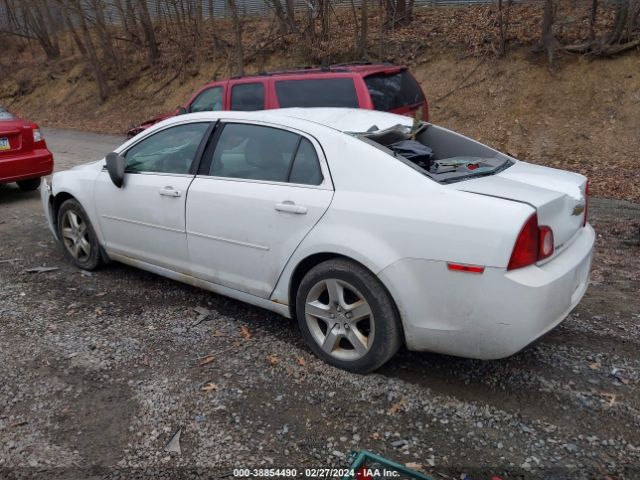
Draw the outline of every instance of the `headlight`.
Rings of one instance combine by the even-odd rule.
[[[42,141],[44,138],[40,129],[34,129],[33,132],[33,139],[34,143],[36,143]]]

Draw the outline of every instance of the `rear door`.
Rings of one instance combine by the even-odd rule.
[[[284,266],[301,241],[325,213],[333,196],[333,189],[321,148],[315,140],[300,133],[275,126],[260,124],[229,122],[220,127],[204,155],[200,171],[190,187],[186,207],[187,212],[186,225],[189,253],[193,275],[202,279],[265,298],[269,297]]]

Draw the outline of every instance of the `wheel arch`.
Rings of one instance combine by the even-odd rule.
[[[312,269],[319,264],[332,259],[344,259],[352,262],[367,270],[374,275],[389,295],[396,313],[399,324],[402,341],[402,345],[406,345],[404,327],[404,322],[396,301],[390,290],[382,279],[366,265],[356,259],[344,254],[333,252],[318,252],[309,255],[298,262],[293,271],[290,277],[288,289],[288,300],[289,312],[292,319],[296,319],[296,301],[297,291],[300,284],[305,275]]]
[[[100,254],[104,263],[107,264],[111,262],[111,260],[104,247],[99,233],[99,225],[97,225],[92,220],[89,212],[87,212],[79,198],[73,194],[65,190],[61,190],[49,199],[49,206],[53,225],[56,231],[58,238],[61,242],[61,236],[58,228],[58,213],[60,208],[64,202],[71,199],[76,200],[85,211],[85,212],[89,217],[89,221],[91,221],[94,230],[98,236],[98,243],[100,251]]]
[[[58,230],[58,213],[61,206],[64,202],[70,199],[74,199],[78,201],[76,197],[70,193],[66,191],[61,191],[56,194],[49,199],[49,206],[51,213],[52,217],[52,222],[56,231],[59,237],[60,233]]]

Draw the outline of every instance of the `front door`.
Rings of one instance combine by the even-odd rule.
[[[103,169],[97,180],[95,190],[96,208],[103,233],[107,252],[122,255],[176,271],[189,273],[185,225],[185,203],[187,191],[194,177],[192,169],[201,143],[210,126],[208,121],[175,125],[151,134],[129,148],[124,154],[126,161],[125,181],[122,188],[117,188],[111,181],[107,171]]]
[[[244,123],[221,124],[222,131],[217,133],[217,142],[209,147],[205,153],[200,171],[191,185],[187,201],[187,230],[188,246],[193,275],[212,282],[265,298],[269,297],[286,263],[301,241],[324,214],[332,200],[333,192],[326,165],[318,154],[321,150],[314,140],[284,129]]]

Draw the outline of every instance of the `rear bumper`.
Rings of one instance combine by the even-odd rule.
[[[379,275],[394,297],[402,318],[407,346],[410,350],[422,350],[481,359],[496,359],[506,357],[516,353],[560,324],[582,298],[588,287],[595,233],[591,226],[587,225],[569,248],[545,265],[528,267],[508,272],[502,268],[487,268],[482,275],[449,271],[445,262],[410,259],[403,259],[384,269]]]
[[[8,183],[42,177],[51,174],[53,170],[53,157],[50,151],[46,149],[39,149],[20,155],[4,157],[0,157],[0,183]]]

